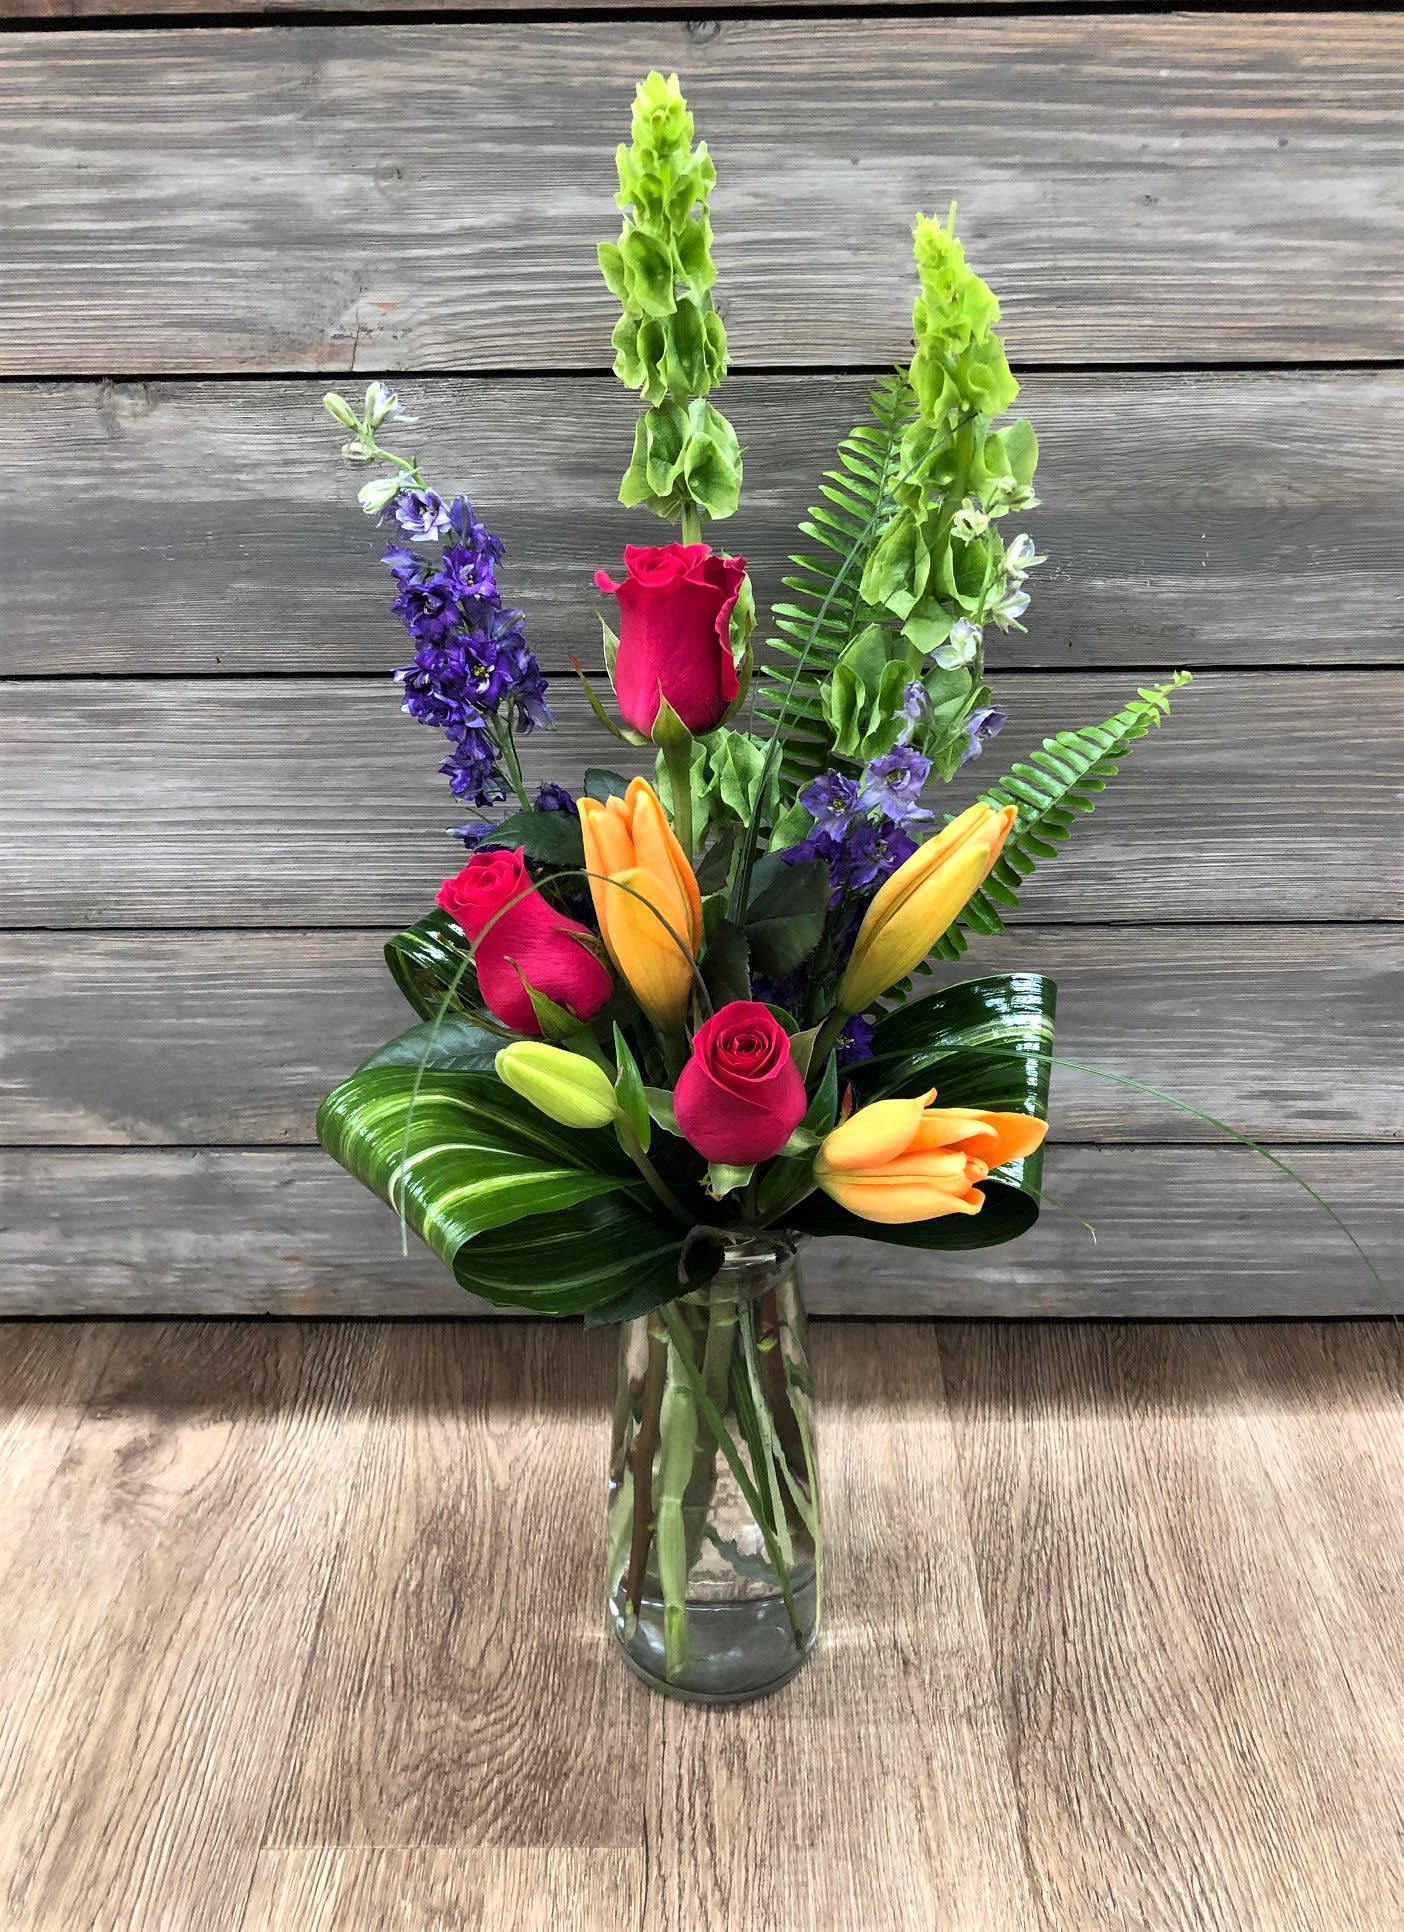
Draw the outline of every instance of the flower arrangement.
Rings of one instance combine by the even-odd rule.
[[[699,1566],[724,1549],[743,1588],[777,1588],[801,1655],[817,1618],[819,1526],[800,1321],[783,1276],[799,1237],[862,1236],[916,1250],[955,1251],[1012,1240],[1037,1218],[1055,997],[1051,981],[1028,973],[921,986],[975,936],[997,932],[1034,866],[1050,858],[1187,675],[1139,692],[1109,719],[1058,733],[947,820],[938,789],[982,756],[1006,720],[986,681],[986,653],[998,633],[1021,628],[1040,555],[1015,520],[1035,507],[1036,435],[1019,417],[994,294],[967,262],[953,223],[916,216],[912,359],[879,384],[821,484],[761,652],[747,564],[713,541],[742,498],[743,448],[713,399],[727,372],[727,334],[715,303],[710,202],[717,176],[675,80],[652,73],[637,90],[630,145],[618,151],[620,235],[599,247],[601,273],[619,302],[614,371],[643,402],[618,497],[676,527],[668,542],[625,547],[621,570],[600,567],[605,684],[577,665],[585,703],[622,751],[575,791],[525,778],[522,743],[554,720],[521,613],[503,603],[504,549],[466,496],[440,496],[413,461],[381,446],[407,420],[389,390],[373,382],[361,410],[330,394],[348,459],[375,468],[359,499],[391,534],[384,558],[413,651],[397,675],[408,714],[443,733],[448,786],[473,816],[456,831],[469,855],[428,915],[388,942],[387,963],[419,1020],[334,1091],[318,1116],[324,1145],[426,1241],[464,1288],[500,1305],[631,1325],[637,1356],[625,1374],[610,1574],[622,1632],[656,1599],[659,1655],[644,1670],[677,1687],[697,1657],[686,1591]],[[722,1486],[747,1534],[704,1533]],[[811,1614],[801,1615],[801,1572],[814,1582]],[[759,1296],[737,1283],[760,1260]]]

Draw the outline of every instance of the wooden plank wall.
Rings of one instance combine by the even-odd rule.
[[[676,67],[718,161],[717,252],[736,368],[725,399],[749,452],[747,507],[728,533],[773,590],[798,509],[872,376],[904,353],[911,211],[958,199],[970,255],[1003,295],[1010,350],[1044,448],[1035,531],[1046,552],[1028,635],[1001,642],[996,673],[1013,715],[999,759],[1057,726],[1105,717],[1137,683],[1187,664],[1198,681],[980,965],[1056,972],[1067,1056],[1165,1087],[1280,1150],[1351,1220],[1392,1286],[1400,1277],[1401,727],[1404,723],[1404,19],[1383,13],[1121,13],[1104,7],[834,10],[802,0],[612,14],[602,0],[426,9],[322,0],[287,17],[231,0],[0,0],[0,591],[0,852],[0,1308],[13,1312],[476,1312],[310,1142],[316,1099],[365,1049],[402,1023],[378,950],[455,862],[434,742],[399,716],[385,673],[401,654],[367,529],[316,403],[326,385],[390,376],[415,407],[433,473],[470,487],[509,540],[513,590],[548,670],[595,649],[590,572],[649,528],[612,505],[633,408],[607,374],[610,310],[591,245],[611,228],[612,155],[638,74]],[[863,1245],[813,1256],[814,1303],[824,1311],[1211,1315],[1378,1312],[1379,1292],[1328,1221],[1274,1172],[1191,1117],[1087,1073],[1058,1074],[1049,1187],[1099,1235],[1054,1212],[1019,1246],[933,1264]],[[539,770],[578,774],[590,737],[582,704],[558,683],[560,735],[532,746]]]

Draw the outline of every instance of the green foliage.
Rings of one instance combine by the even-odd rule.
[[[796,788],[824,768],[852,772],[891,748],[901,727],[946,780],[954,775],[966,745],[965,720],[989,697],[982,678],[985,627],[1015,628],[1028,600],[1023,581],[1038,559],[1027,536],[1006,547],[994,525],[1013,509],[1030,507],[1038,444],[1028,423],[993,424],[1018,394],[995,326],[1000,308],[990,289],[967,265],[952,230],[918,216],[914,238],[921,286],[912,315],[917,346],[912,365],[873,392],[873,422],[859,425],[840,446],[838,465],[820,486],[824,500],[799,527],[818,551],[793,558],[799,574],[784,580],[794,599],[775,608],[776,631],[756,715],[787,735],[784,776]],[[912,683],[923,687],[919,717],[902,719],[903,694]],[[789,680],[803,662],[793,699],[785,704]]]
[[[358,1072],[385,1067],[425,1068],[436,1071],[493,1071],[504,1040],[504,1031],[488,1028],[459,1013],[447,1012],[435,1018],[423,1020],[379,1048],[363,1062]]]
[[[897,1093],[910,1097],[934,1086],[942,1103],[1029,1114],[1046,1119],[1056,993],[1054,982],[1039,975],[991,976],[955,985],[902,1009],[881,1022],[873,1039],[873,1059],[851,1071],[859,1105]],[[976,1216],[950,1215],[923,1222],[890,1226],[857,1218],[821,1194],[811,1195],[785,1220],[797,1230],[823,1235],[845,1234],[925,1250],[970,1250],[1001,1244],[1025,1232],[1038,1217],[1042,1163],[1041,1149],[1024,1162],[1013,1162],[980,1185],[986,1204]]]
[[[727,364],[726,335],[710,291],[716,278],[708,203],[717,177],[705,143],[692,146],[694,126],[676,77],[652,73],[639,85],[634,103],[630,146],[618,148],[618,204],[625,217],[619,241],[598,246],[599,268],[624,311],[613,332],[616,375],[651,405],[637,426],[633,455],[619,494],[624,505],[644,504],[670,519],[689,512],[720,518],[735,511],[741,482],[741,452],[730,424],[705,398],[724,376]]]
[[[480,842],[477,850],[522,850],[527,859],[554,866],[578,868],[583,865],[583,845],[578,818],[568,812],[523,810],[509,816],[494,828],[490,837]]]
[[[770,977],[783,978],[796,971],[814,951],[822,936],[827,915],[830,890],[827,864],[821,859],[791,864],[774,854],[760,860],[754,870],[744,924],[753,968]]]
[[[451,1270],[462,1287],[498,1303],[554,1316],[578,1313],[646,1288],[661,1300],[678,1292],[682,1233],[661,1228],[648,1209],[646,1190],[608,1132],[562,1129],[489,1073],[462,1073],[384,1066],[356,1073],[329,1096],[318,1113],[318,1137],[335,1159],[397,1212]]]
[[[446,1002],[449,1009],[477,1018],[482,1014],[482,1002],[467,936],[451,916],[437,908],[410,927],[392,937],[385,946],[386,963],[397,986],[420,1019],[433,1020]]]
[[[837,464],[818,486],[823,502],[812,508],[799,529],[816,550],[791,558],[796,573],[783,579],[792,599],[774,605],[775,636],[770,640],[768,660],[758,675],[755,716],[767,732],[783,734],[780,773],[792,792],[830,765],[834,731],[825,710],[825,695],[840,662],[867,622],[867,610],[858,592],[866,555],[890,518],[902,436],[915,403],[905,375],[899,371],[876,386],[870,396],[871,420],[858,424],[838,447]]]
[[[1183,670],[1165,684],[1141,689],[1137,698],[1103,724],[1057,733],[982,796],[993,806],[1017,805],[1019,817],[994,869],[933,952],[933,958],[955,960],[965,951],[970,933],[996,934],[1004,929],[1003,913],[1017,906],[1020,886],[1041,860],[1054,858],[1058,845],[1067,839],[1078,814],[1088,814],[1134,742],[1169,714],[1171,693],[1192,680]]]

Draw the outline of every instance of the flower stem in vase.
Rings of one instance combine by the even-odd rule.
[[[680,1351],[690,1351],[688,1341],[678,1338],[670,1343],[665,1389],[660,1414],[660,1448],[655,1537],[658,1574],[664,1609],[665,1670],[671,1679],[687,1662],[689,1653],[687,1617],[687,1578],[690,1567],[683,1507],[683,1496],[691,1476],[698,1432],[696,1400],[680,1359]]]
[[[733,1348],[737,1329],[738,1305],[734,1297],[717,1294],[709,1301],[702,1364],[703,1388],[713,1408],[719,1414],[725,1411]],[[690,1567],[697,1560],[716,1483],[719,1446],[710,1428],[702,1420],[697,1431],[691,1478],[683,1502]]]
[[[653,1462],[658,1445],[668,1349],[664,1334],[650,1325],[648,1358],[640,1421],[632,1451],[633,1518],[626,1595],[629,1608],[636,1617],[639,1611],[653,1527]]]

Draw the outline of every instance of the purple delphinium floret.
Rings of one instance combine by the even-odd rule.
[[[847,839],[846,860],[849,885],[858,892],[874,889],[889,877],[917,850],[917,844],[895,820],[883,818],[875,822],[866,822],[854,828]]]
[[[501,542],[477,520],[470,499],[456,496],[447,506],[432,490],[403,489],[382,516],[415,542],[445,539],[437,556],[426,556],[400,542],[391,542],[383,559],[398,588],[392,607],[415,644],[414,661],[396,670],[407,714],[444,732],[453,749],[441,768],[454,794],[480,806],[503,800],[509,792],[501,761],[507,733],[551,726],[546,681],[526,641],[521,613],[503,606],[495,572],[504,552]]]
[[[428,488],[412,488],[400,490],[382,513],[381,521],[393,521],[411,540],[430,541],[445,534],[450,527],[447,508],[437,494]]]
[[[855,780],[842,774],[826,773],[816,778],[799,794],[799,802],[816,821],[818,829],[826,833],[838,835],[846,830],[854,815],[867,808],[860,797],[859,786]]]
[[[998,705],[978,708],[966,719],[964,728],[967,735],[967,745],[961,756],[960,765],[964,766],[981,755],[984,742],[998,735],[1007,721],[1007,714]]]
[[[579,817],[577,802],[568,789],[554,782],[548,782],[541,785],[533,805],[535,811],[545,813],[559,813],[574,817]]]
[[[901,822],[930,819],[931,814],[920,807],[921,795],[932,769],[931,760],[909,746],[900,746],[868,763],[864,771],[859,799],[866,809],[879,805],[887,817]]]
[[[840,1069],[863,1063],[872,1058],[872,1045],[876,1029],[875,1023],[858,1014],[848,1017],[835,1043],[836,1060]]]

